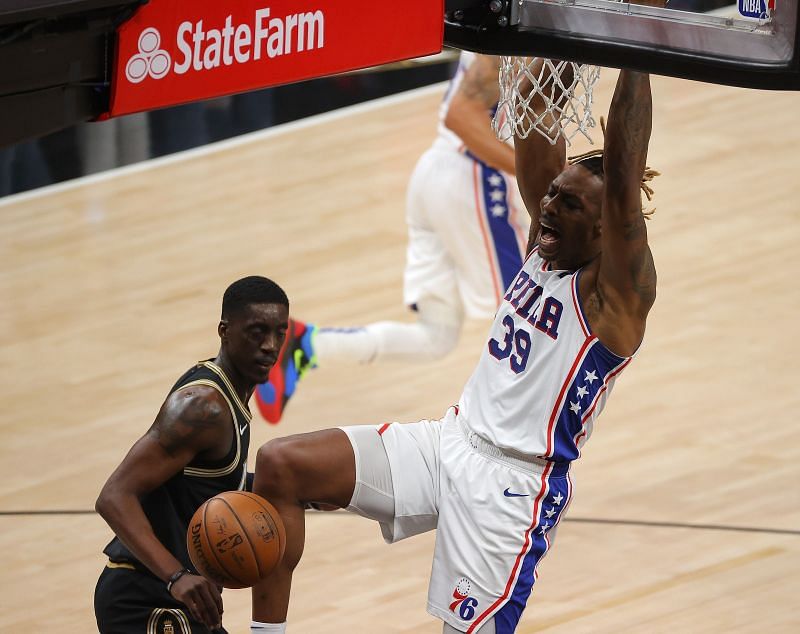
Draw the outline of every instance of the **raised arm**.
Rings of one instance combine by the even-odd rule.
[[[168,398],[148,432],[136,442],[103,487],[96,503],[96,510],[133,554],[156,576],[165,581],[185,566],[157,538],[142,506],[142,498],[177,474],[196,456],[214,447],[226,446],[223,436],[229,439],[233,428],[229,410],[216,390],[202,385],[174,392]],[[215,586],[201,576],[185,574],[171,588],[172,595],[187,606],[195,618],[211,627],[217,626],[221,621],[222,601],[219,592]]]
[[[498,140],[491,127],[489,112],[497,103],[499,96],[498,74],[499,62],[497,57],[476,55],[475,59],[466,71],[463,78],[451,100],[444,124],[461,138],[468,150],[481,161],[492,167],[513,175],[515,171],[514,151],[511,146]]]
[[[602,207],[602,249],[597,278],[597,291],[603,305],[600,338],[619,354],[631,354],[640,344],[644,334],[646,317],[655,299],[656,287],[656,274],[652,256],[648,244],[646,227],[641,205],[641,181],[645,170],[652,123],[652,102],[649,75],[623,70],[619,76],[609,112],[604,149],[604,185]]]
[[[515,136],[515,152],[517,180],[521,195],[530,216],[531,222],[527,252],[529,253],[535,245],[540,228],[539,221],[541,210],[541,201],[553,180],[564,168],[566,161],[566,145],[564,139],[559,136],[555,144],[551,144],[549,140],[537,131],[531,130],[526,138]],[[532,97],[530,105],[536,114],[545,113],[545,104],[543,96],[537,93]],[[532,85],[528,79],[520,87],[521,95],[527,95],[532,91]],[[538,76],[541,72],[543,60],[536,59],[531,73]],[[544,122],[548,127],[553,126],[555,122],[552,115],[547,115]],[[547,77],[542,77],[542,85],[548,85]],[[571,67],[567,66],[567,72],[571,72]],[[565,83],[569,83],[565,77]]]

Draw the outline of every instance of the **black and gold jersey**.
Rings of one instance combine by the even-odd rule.
[[[212,387],[220,392],[229,406],[235,431],[229,451],[223,459],[213,461],[194,459],[180,472],[142,499],[142,507],[152,526],[156,536],[166,548],[188,568],[192,569],[186,546],[186,533],[190,520],[197,508],[208,499],[224,491],[245,489],[251,415],[245,403],[241,401],[228,378],[220,367],[210,360],[199,363],[189,370],[175,383],[169,394],[193,386],[202,385]],[[116,536],[103,551],[112,562],[133,564],[138,570],[146,569]]]

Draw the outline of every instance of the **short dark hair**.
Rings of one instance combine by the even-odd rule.
[[[602,155],[598,156],[590,156],[574,162],[573,164],[576,165],[582,166],[596,176],[602,179],[604,178],[603,159]]]
[[[276,282],[261,276],[248,276],[232,283],[226,290],[223,296],[222,307],[222,318],[224,319],[252,304],[280,304],[289,307],[289,300],[283,289]]]

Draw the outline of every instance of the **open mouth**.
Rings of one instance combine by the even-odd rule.
[[[557,246],[560,239],[560,234],[559,230],[549,224],[544,222],[540,222],[540,228],[539,243],[540,247],[551,250]]]

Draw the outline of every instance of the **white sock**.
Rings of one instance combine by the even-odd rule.
[[[459,309],[441,304],[433,306],[421,302],[416,324],[386,321],[374,323],[361,328],[319,328],[314,339],[314,350],[320,365],[324,366],[329,360],[368,363],[377,361],[424,362],[442,358],[452,350],[458,342],[463,318]]]
[[[368,363],[376,357],[378,341],[375,336],[365,328],[325,328],[319,327],[314,337],[314,352],[319,363],[322,367],[330,361],[346,361],[360,363]]]
[[[286,630],[286,622],[280,623],[268,623],[253,621],[252,620],[250,628],[251,634],[285,634]]]

